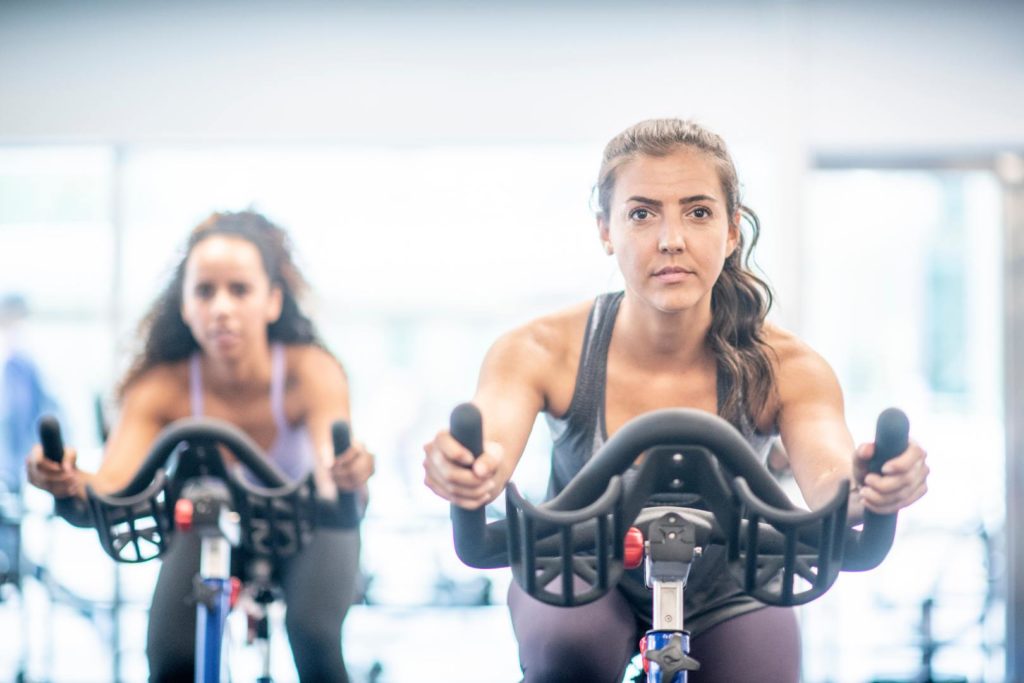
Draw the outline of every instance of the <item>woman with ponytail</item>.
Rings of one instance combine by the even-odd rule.
[[[809,507],[827,503],[842,478],[850,478],[858,489],[850,508],[853,516],[865,509],[888,514],[909,505],[925,493],[928,470],[924,451],[915,443],[885,466],[883,476],[866,472],[874,444],[855,445],[844,418],[842,393],[832,369],[820,356],[792,334],[765,321],[772,299],[768,286],[747,268],[761,228],[755,213],[741,203],[736,169],[721,137],[689,121],[667,119],[640,122],[614,137],[605,148],[597,183],[597,228],[605,251],[616,258],[626,289],[533,321],[499,338],[485,358],[474,402],[483,414],[484,453],[476,460],[443,429],[425,448],[425,482],[435,493],[466,509],[478,508],[496,498],[512,475],[538,413],[545,412],[554,440],[549,495],[557,494],[606,440],[627,421],[645,412],[673,406],[700,409],[728,419],[763,457],[773,437],[781,434],[795,478]],[[649,596],[628,574],[617,590],[588,605],[570,608],[551,607],[529,597],[513,582],[508,596],[525,681],[618,682],[650,618]],[[726,570],[724,556],[712,546],[691,569],[683,609],[692,635],[691,655],[719,681],[766,680],[781,683],[800,680],[800,640],[794,610],[768,607],[743,593]],[[692,671],[690,681],[713,680]]]
[[[127,486],[160,431],[173,421],[192,416],[207,416],[231,422],[247,433],[286,474],[297,480],[312,472],[319,497],[334,498],[338,490],[354,492],[365,501],[367,480],[374,470],[374,458],[358,441],[336,459],[332,446],[331,425],[336,420],[349,420],[348,385],[342,365],[327,351],[299,304],[307,285],[294,263],[286,233],[259,213],[246,211],[214,214],[194,229],[172,278],[140,325],[141,349],[119,387],[120,417],[109,437],[101,466],[95,474],[76,469],[74,449],[67,449],[62,464],[46,460],[38,446],[28,460],[29,480],[58,497],[85,496],[86,484],[105,494]],[[282,589],[287,607],[285,622],[300,681],[348,681],[341,652],[341,624],[355,595],[359,547],[358,530],[317,528],[310,542],[294,557],[276,560],[273,572]],[[199,567],[199,541],[194,534],[178,534],[163,558],[150,612],[147,646],[151,682],[193,681],[196,609],[189,599]],[[246,568],[239,549],[232,558],[239,572]]]

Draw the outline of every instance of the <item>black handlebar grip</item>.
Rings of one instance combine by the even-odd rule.
[[[332,425],[332,439],[335,456],[339,456],[349,449],[351,445],[351,438],[349,426],[345,421],[337,420]]]
[[[52,415],[47,414],[41,417],[38,423],[38,431],[44,457],[54,462],[59,463],[63,462],[64,450],[64,446],[59,423],[57,419]]]
[[[450,433],[456,440],[470,451],[474,458],[479,457],[483,451],[482,417],[478,408],[473,403],[462,403],[453,410],[450,420]]]
[[[338,496],[339,520],[341,528],[356,528],[359,524],[360,516],[355,492],[340,491]],[[348,423],[342,420],[337,420],[332,425],[331,432],[335,457],[339,456],[349,449],[351,445],[351,435]]]
[[[873,473],[881,473],[882,466],[890,459],[905,451],[909,444],[909,421],[906,415],[900,410],[896,408],[888,408],[879,415],[876,427],[875,452],[869,463],[869,471]]]
[[[62,463],[64,455],[64,445],[59,422],[55,416],[48,414],[41,417],[38,423],[38,431],[44,457],[56,463]],[[87,528],[93,526],[91,511],[83,500],[73,496],[62,498],[55,497],[55,510],[58,515],[76,527]]]
[[[474,566],[474,558],[486,549],[488,543],[486,518],[484,507],[470,510],[452,504],[451,511],[455,549],[457,554],[464,563]],[[461,403],[452,411],[450,419],[450,433],[453,438],[469,450],[475,459],[483,452],[482,416],[478,408],[471,403]]]
[[[865,509],[863,530],[855,547],[850,548],[843,566],[844,570],[862,571],[874,568],[882,561],[890,549],[895,536],[897,513],[879,514]],[[903,412],[896,408],[888,408],[879,415],[876,426],[875,451],[868,465],[869,472],[879,474],[884,463],[906,450],[909,444],[909,420]]]

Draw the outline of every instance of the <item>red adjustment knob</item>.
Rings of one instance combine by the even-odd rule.
[[[174,512],[174,517],[175,525],[182,531],[189,531],[192,525],[194,510],[193,502],[186,498],[181,498],[176,501]]]
[[[644,538],[641,530],[636,527],[630,527],[627,532],[624,541],[624,566],[628,569],[634,569],[640,566],[643,561],[644,547]]]
[[[230,579],[230,589],[229,608],[234,608],[237,602],[243,584],[241,580],[237,577],[232,576]]]

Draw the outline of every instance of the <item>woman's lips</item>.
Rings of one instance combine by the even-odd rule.
[[[661,269],[654,273],[654,278],[660,282],[667,284],[677,283],[682,282],[694,275],[692,271],[677,267],[670,267]]]
[[[228,331],[222,331],[218,332],[214,332],[210,338],[213,343],[219,346],[231,345],[237,343],[240,337],[236,333]]]

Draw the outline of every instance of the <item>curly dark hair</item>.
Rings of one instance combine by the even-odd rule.
[[[733,161],[722,138],[692,121],[676,119],[652,119],[635,124],[612,139],[605,147],[597,184],[598,211],[607,217],[618,168],[638,155],[664,157],[684,146],[699,150],[715,159],[726,202],[730,223],[737,214],[750,225],[750,241],[746,248],[742,229],[737,247],[725,261],[723,269],[712,290],[712,323],[707,338],[725,385],[721,399],[722,416],[737,426],[752,425],[766,402],[775,392],[772,350],[764,341],[764,323],[774,298],[769,285],[751,271],[751,256],[760,234],[760,222],[755,213],[741,202],[738,178]]]
[[[239,237],[256,246],[272,286],[280,288],[283,300],[281,316],[267,327],[268,340],[290,344],[312,344],[324,347],[312,320],[302,311],[299,301],[308,291],[308,284],[294,263],[291,244],[286,232],[257,212],[247,211],[214,213],[193,229],[186,244],[183,255],[171,279],[142,320],[138,332],[142,346],[119,385],[117,395],[122,400],[128,387],[153,367],[186,359],[200,348],[181,315],[185,266],[194,247],[207,238],[218,235]]]

